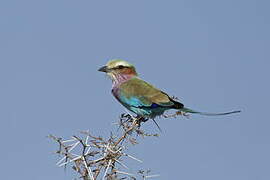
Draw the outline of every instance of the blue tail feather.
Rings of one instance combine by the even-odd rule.
[[[234,111],[219,113],[213,113],[203,112],[195,111],[191,109],[187,108],[183,108],[179,110],[182,111],[186,113],[198,114],[208,116],[216,116],[227,115],[236,113],[240,113],[242,111],[236,110],[238,111]]]

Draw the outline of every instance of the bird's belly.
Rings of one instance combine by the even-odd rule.
[[[165,108],[157,107],[153,108],[149,107],[142,107],[145,105],[141,104],[137,98],[127,98],[124,96],[122,95],[121,97],[121,93],[120,90],[115,88],[115,89],[112,90],[112,93],[113,95],[124,107],[133,112],[137,115],[149,118],[154,118],[163,114],[166,109]]]
[[[162,108],[158,108],[152,109],[147,108],[135,107],[126,106],[123,104],[126,108],[138,115],[141,116],[148,118],[154,119],[157,116],[159,116],[163,114],[166,109]]]

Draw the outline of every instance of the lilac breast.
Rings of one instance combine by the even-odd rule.
[[[120,96],[119,98],[120,94],[120,90],[119,87],[113,87],[113,89],[111,91],[114,97],[120,102]]]

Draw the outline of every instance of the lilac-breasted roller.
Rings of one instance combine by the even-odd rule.
[[[146,119],[153,119],[157,116],[161,115],[167,110],[176,109],[183,113],[193,113],[197,114],[213,116],[220,115],[226,115],[241,112],[239,111],[234,111],[223,113],[208,113],[195,111],[185,107],[183,104],[173,99],[166,93],[154,87],[154,86],[139,78],[135,68],[133,65],[123,60],[117,59],[110,61],[104,66],[99,69],[99,71],[104,72],[112,79],[113,84],[112,89],[112,93],[115,98],[125,107],[129,110],[133,112],[137,115]]]

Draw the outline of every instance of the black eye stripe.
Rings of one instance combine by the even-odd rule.
[[[123,65],[119,65],[113,68],[110,68],[115,70],[119,69],[121,69],[128,68],[128,67]]]
[[[125,68],[125,66],[121,65],[119,65],[118,68],[121,69]]]

